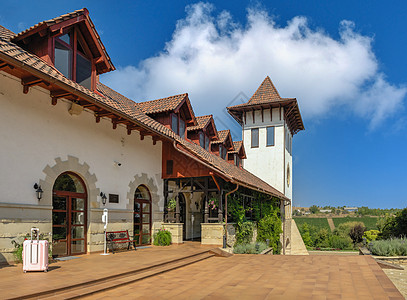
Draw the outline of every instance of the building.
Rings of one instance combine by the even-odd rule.
[[[11,241],[28,233],[31,227],[35,226],[52,241],[52,254],[57,257],[102,251],[104,234],[101,218],[104,207],[109,209],[109,230],[128,230],[140,246],[151,243],[154,232],[163,226],[173,233],[173,241],[180,243],[186,239],[200,239],[202,243],[222,244],[223,220],[227,215],[223,206],[226,194],[237,188],[241,191],[253,191],[280,200],[282,207],[291,201],[285,194],[242,167],[242,160],[249,156],[243,141],[233,141],[229,131],[217,131],[212,116],[196,117],[187,93],[160,99],[137,103],[125,97],[99,81],[99,75],[114,70],[114,66],[85,8],[35,25],[17,35],[0,25],[0,100],[2,116],[0,120],[0,137],[3,141],[0,154],[0,261],[12,260],[13,245]],[[219,207],[214,211],[208,209],[208,199],[219,198]],[[176,200],[176,212],[167,210],[170,199]],[[103,203],[105,195],[107,203]]]
[[[294,98],[281,98],[271,79],[267,76],[248,102],[227,108],[229,112],[242,127],[242,136],[247,158],[243,163],[244,168],[262,179],[285,195],[287,198],[292,199],[292,142],[293,136],[304,128],[297,100]]]

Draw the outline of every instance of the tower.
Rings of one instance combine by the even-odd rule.
[[[285,195],[287,198],[292,199],[292,139],[295,134],[304,128],[297,100],[294,98],[281,98],[268,75],[247,103],[234,106],[228,107],[228,111],[239,123],[242,127],[242,136],[247,158],[244,162],[244,168],[262,179]]]

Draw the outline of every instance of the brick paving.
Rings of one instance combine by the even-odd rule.
[[[228,258],[214,257],[184,267],[90,296],[86,299],[107,299],[127,297],[134,299],[301,299],[405,299],[371,256],[323,256],[235,255]],[[22,273],[22,266],[0,268],[0,281],[1,299],[16,297],[57,287],[61,287],[128,271],[211,249],[211,246],[202,246],[197,243],[187,243],[183,245],[164,247],[155,247],[134,251],[123,252],[108,256],[101,256],[97,254],[81,256],[81,258],[52,264],[49,273]]]
[[[297,299],[405,299],[373,259],[368,256],[277,256],[235,255],[229,258],[215,257],[192,265],[132,284],[89,297],[84,299],[110,299],[114,297],[129,297],[136,299]]]

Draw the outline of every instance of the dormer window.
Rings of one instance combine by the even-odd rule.
[[[185,121],[176,114],[171,114],[171,129],[177,134],[181,137],[184,138],[185,136],[185,127],[186,129]]]
[[[66,77],[89,89],[92,89],[92,69],[91,54],[78,30],[73,30],[55,38],[54,66]]]

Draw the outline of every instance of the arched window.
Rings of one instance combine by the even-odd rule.
[[[53,237],[53,256],[62,256],[87,253],[86,252],[87,196],[85,185],[80,177],[73,173],[67,172],[60,175],[56,180],[53,187],[53,200],[52,221]]]
[[[144,185],[140,185],[136,190],[134,197],[134,239],[137,245],[147,245],[151,243],[151,196],[149,190]]]

